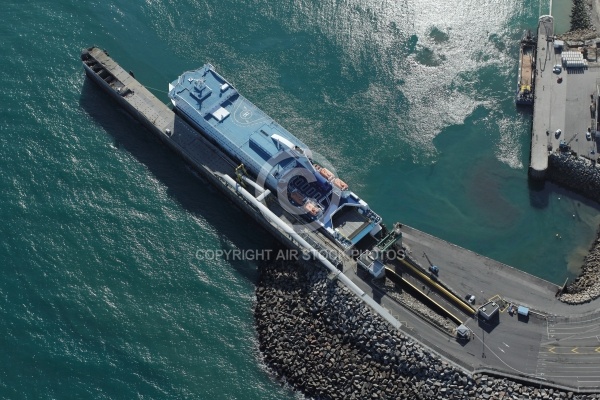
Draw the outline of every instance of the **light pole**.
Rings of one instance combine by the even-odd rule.
[[[486,358],[485,353],[485,331],[482,326],[482,358]]]

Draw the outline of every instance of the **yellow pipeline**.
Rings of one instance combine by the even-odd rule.
[[[406,284],[425,297],[426,297],[440,309],[458,325],[462,324],[462,320],[457,317],[447,310],[445,308],[412,284],[404,279],[391,269],[386,266],[385,268],[387,272],[394,275],[401,280],[403,284]]]
[[[401,262],[408,267],[426,281],[430,283],[434,287],[438,290],[456,305],[463,309],[467,314],[471,315],[475,314],[476,310],[467,304],[461,299],[456,296],[450,292],[438,283],[425,274],[403,259],[397,258]]]

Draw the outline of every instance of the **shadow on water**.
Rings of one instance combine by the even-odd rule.
[[[547,208],[549,205],[549,199],[553,197],[561,198],[560,197],[568,198],[578,203],[583,204],[600,212],[600,204],[577,193],[549,181],[540,180],[536,180],[529,178],[528,180],[528,184],[530,203],[532,207],[540,209]]]
[[[81,108],[114,139],[115,148],[126,150],[141,163],[161,182],[166,186],[168,195],[175,200],[187,211],[204,219],[220,233],[219,246],[226,251],[234,247],[242,251],[261,250],[251,246],[271,249],[280,247],[279,243],[250,217],[240,210],[230,201],[225,201],[224,195],[197,174],[178,156],[165,146],[144,127],[123,109],[106,93],[86,77],[82,89],[79,103]],[[241,275],[252,283],[256,283],[257,275],[251,261],[231,260],[227,262]],[[227,215],[226,221],[220,217]]]
[[[533,109],[531,106],[517,105],[516,106],[516,110],[518,115],[521,117],[531,121],[530,125],[532,125]],[[531,129],[528,131],[531,132]]]
[[[550,190],[547,189],[545,180],[539,180],[528,178],[528,185],[530,204],[533,208],[542,209],[547,208],[549,204],[549,200]]]

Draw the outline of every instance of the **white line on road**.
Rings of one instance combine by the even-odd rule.
[[[502,343],[507,347],[511,347],[509,345],[503,342]]]

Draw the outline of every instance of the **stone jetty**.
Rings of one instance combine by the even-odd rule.
[[[483,374],[476,374],[472,377],[462,370],[446,362],[397,330],[393,329],[347,289],[328,277],[325,271],[315,266],[309,266],[276,263],[262,267],[256,293],[255,317],[261,354],[267,367],[282,384],[286,383],[309,398],[322,399],[538,399],[571,399],[584,400],[599,399],[598,395],[580,394],[535,386]]]

